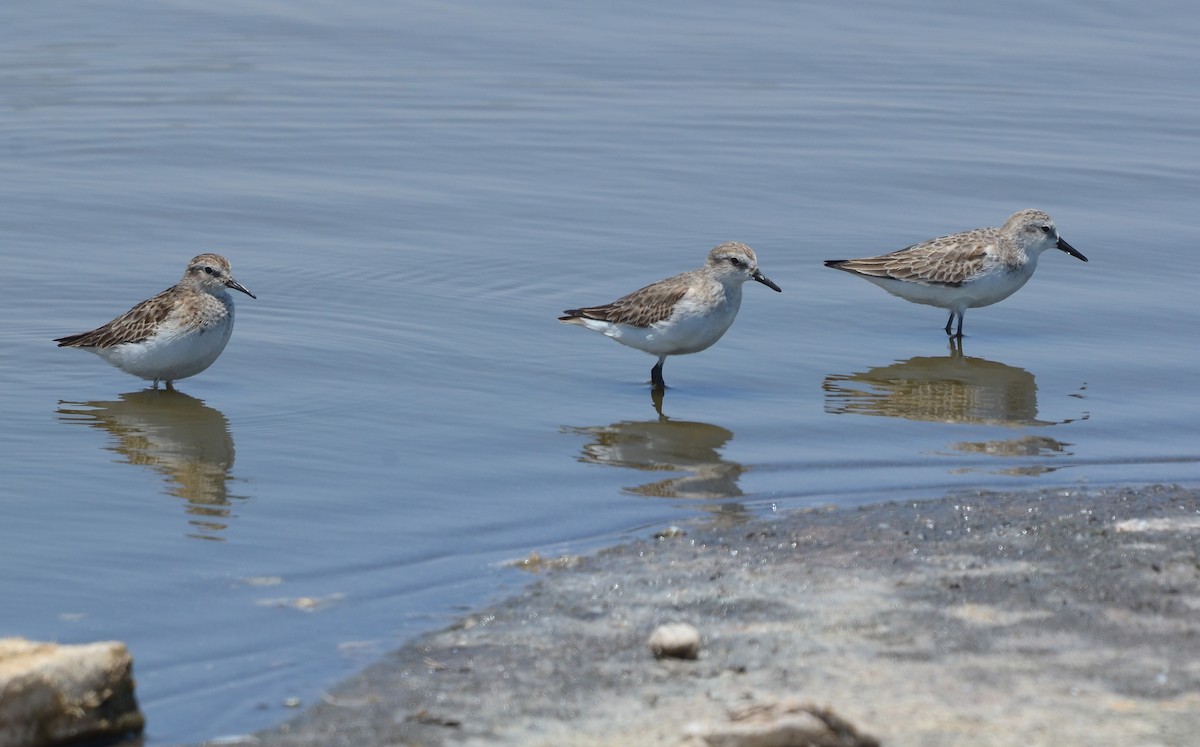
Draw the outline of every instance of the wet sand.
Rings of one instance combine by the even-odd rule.
[[[550,563],[522,594],[414,641],[329,694],[325,701],[280,728],[243,741],[282,747],[353,745],[680,745],[696,724],[724,722],[737,709],[794,700],[826,707],[886,745],[1195,745],[1200,735],[1200,494],[1177,487],[1006,494],[980,493],[931,501],[796,512],[765,520],[732,518],[685,526],[686,534],[636,542],[565,563]],[[645,644],[654,627],[684,621],[699,629],[704,645],[697,661],[655,660]]]

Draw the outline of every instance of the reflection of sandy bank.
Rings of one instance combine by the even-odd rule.
[[[848,375],[835,374],[827,376],[824,382],[826,412],[838,414],[858,414],[897,417],[921,421],[1014,425],[1051,425],[1037,419],[1037,390],[1033,374],[1022,369],[979,358],[967,357],[956,349],[951,355],[942,357],[915,357],[905,361]]]
[[[114,437],[114,442],[106,448],[121,455],[123,462],[150,467],[166,478],[168,493],[186,500],[188,513],[205,519],[192,520],[192,524],[208,532],[204,536],[223,529],[230,514],[227,484],[234,459],[234,447],[225,415],[197,399],[178,391],[148,389],[121,395],[119,401],[95,401],[83,403],[60,402],[58,413],[62,420],[103,429]]]
[[[722,459],[718,451],[734,434],[718,426],[698,422],[674,421],[661,417],[654,421],[617,423],[613,425],[567,429],[591,439],[583,448],[580,461],[657,472],[683,472],[687,474],[626,489],[632,493],[649,496],[711,499],[742,496],[737,481],[744,468],[739,464]]]

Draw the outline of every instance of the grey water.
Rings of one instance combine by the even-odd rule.
[[[119,639],[131,646],[150,745],[204,739],[271,726],[396,646],[525,581],[510,559],[589,551],[709,512],[723,520],[804,506],[934,498],[950,493],[1172,482],[1200,485],[1197,207],[1200,177],[1200,11],[1193,3],[758,2],[552,3],[210,0],[95,0],[61,5],[11,0],[0,8],[0,242],[4,354],[0,358],[0,634],[66,642]],[[879,253],[947,233],[993,224],[1024,207],[1045,209],[1089,264],[1051,251],[1026,287],[1000,305],[968,312],[961,350],[947,344],[942,310],[905,303],[820,261]],[[173,392],[155,391],[85,352],[55,348],[51,338],[92,328],[177,281],[188,258],[205,250],[222,253],[257,300],[238,295],[236,331],[220,361]],[[710,247],[730,239],[750,244],[781,295],[749,283],[737,323],[711,350],[668,360],[661,416],[646,384],[653,358],[554,319],[565,308],[602,302],[700,263]]]

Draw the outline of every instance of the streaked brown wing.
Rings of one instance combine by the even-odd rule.
[[[688,287],[685,283],[669,290],[665,289],[662,283],[656,283],[629,294],[611,303],[600,306],[566,310],[560,320],[565,321],[575,318],[587,318],[640,327],[646,327],[666,319],[672,314],[675,304],[686,294]]]
[[[827,263],[828,266],[863,275],[936,285],[960,286],[983,270],[988,258],[987,243],[976,240],[964,241],[955,236],[947,236],[876,257],[845,260]]]
[[[172,288],[138,304],[124,314],[104,325],[88,332],[63,337],[55,340],[60,346],[108,348],[122,343],[139,342],[146,339],[152,334],[156,324],[164,318],[169,304],[165,297],[172,292]]]

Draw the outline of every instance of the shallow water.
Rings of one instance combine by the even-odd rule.
[[[407,638],[523,580],[503,560],[592,549],[706,511],[727,520],[775,508],[937,497],[954,490],[1200,481],[1195,300],[1200,91],[1194,86],[1200,17],[1191,4],[1161,3],[1134,19],[1122,7],[1079,2],[978,8],[931,2],[914,5],[619,3],[587,9],[477,3],[94,2],[58,18],[28,0],[6,5],[0,29],[1,181],[7,354],[0,359],[3,530],[0,534],[0,632],[67,641],[119,638],[131,644],[152,745],[256,729],[289,716],[288,697],[305,702]],[[952,231],[997,224],[1020,207],[1045,208],[1089,264],[1052,251],[1027,286],[1002,304],[969,312],[961,351],[947,345],[942,311],[906,303],[819,261],[886,251]],[[174,282],[199,251],[220,251],[258,300],[238,296],[238,326],[222,359],[173,393],[155,392],[84,352],[57,349],[49,339],[95,326]],[[722,240],[746,241],[783,294],[750,284],[732,331],[704,354],[668,359],[661,403],[644,386],[653,358],[554,320],[560,309],[606,300],[699,263]]]

